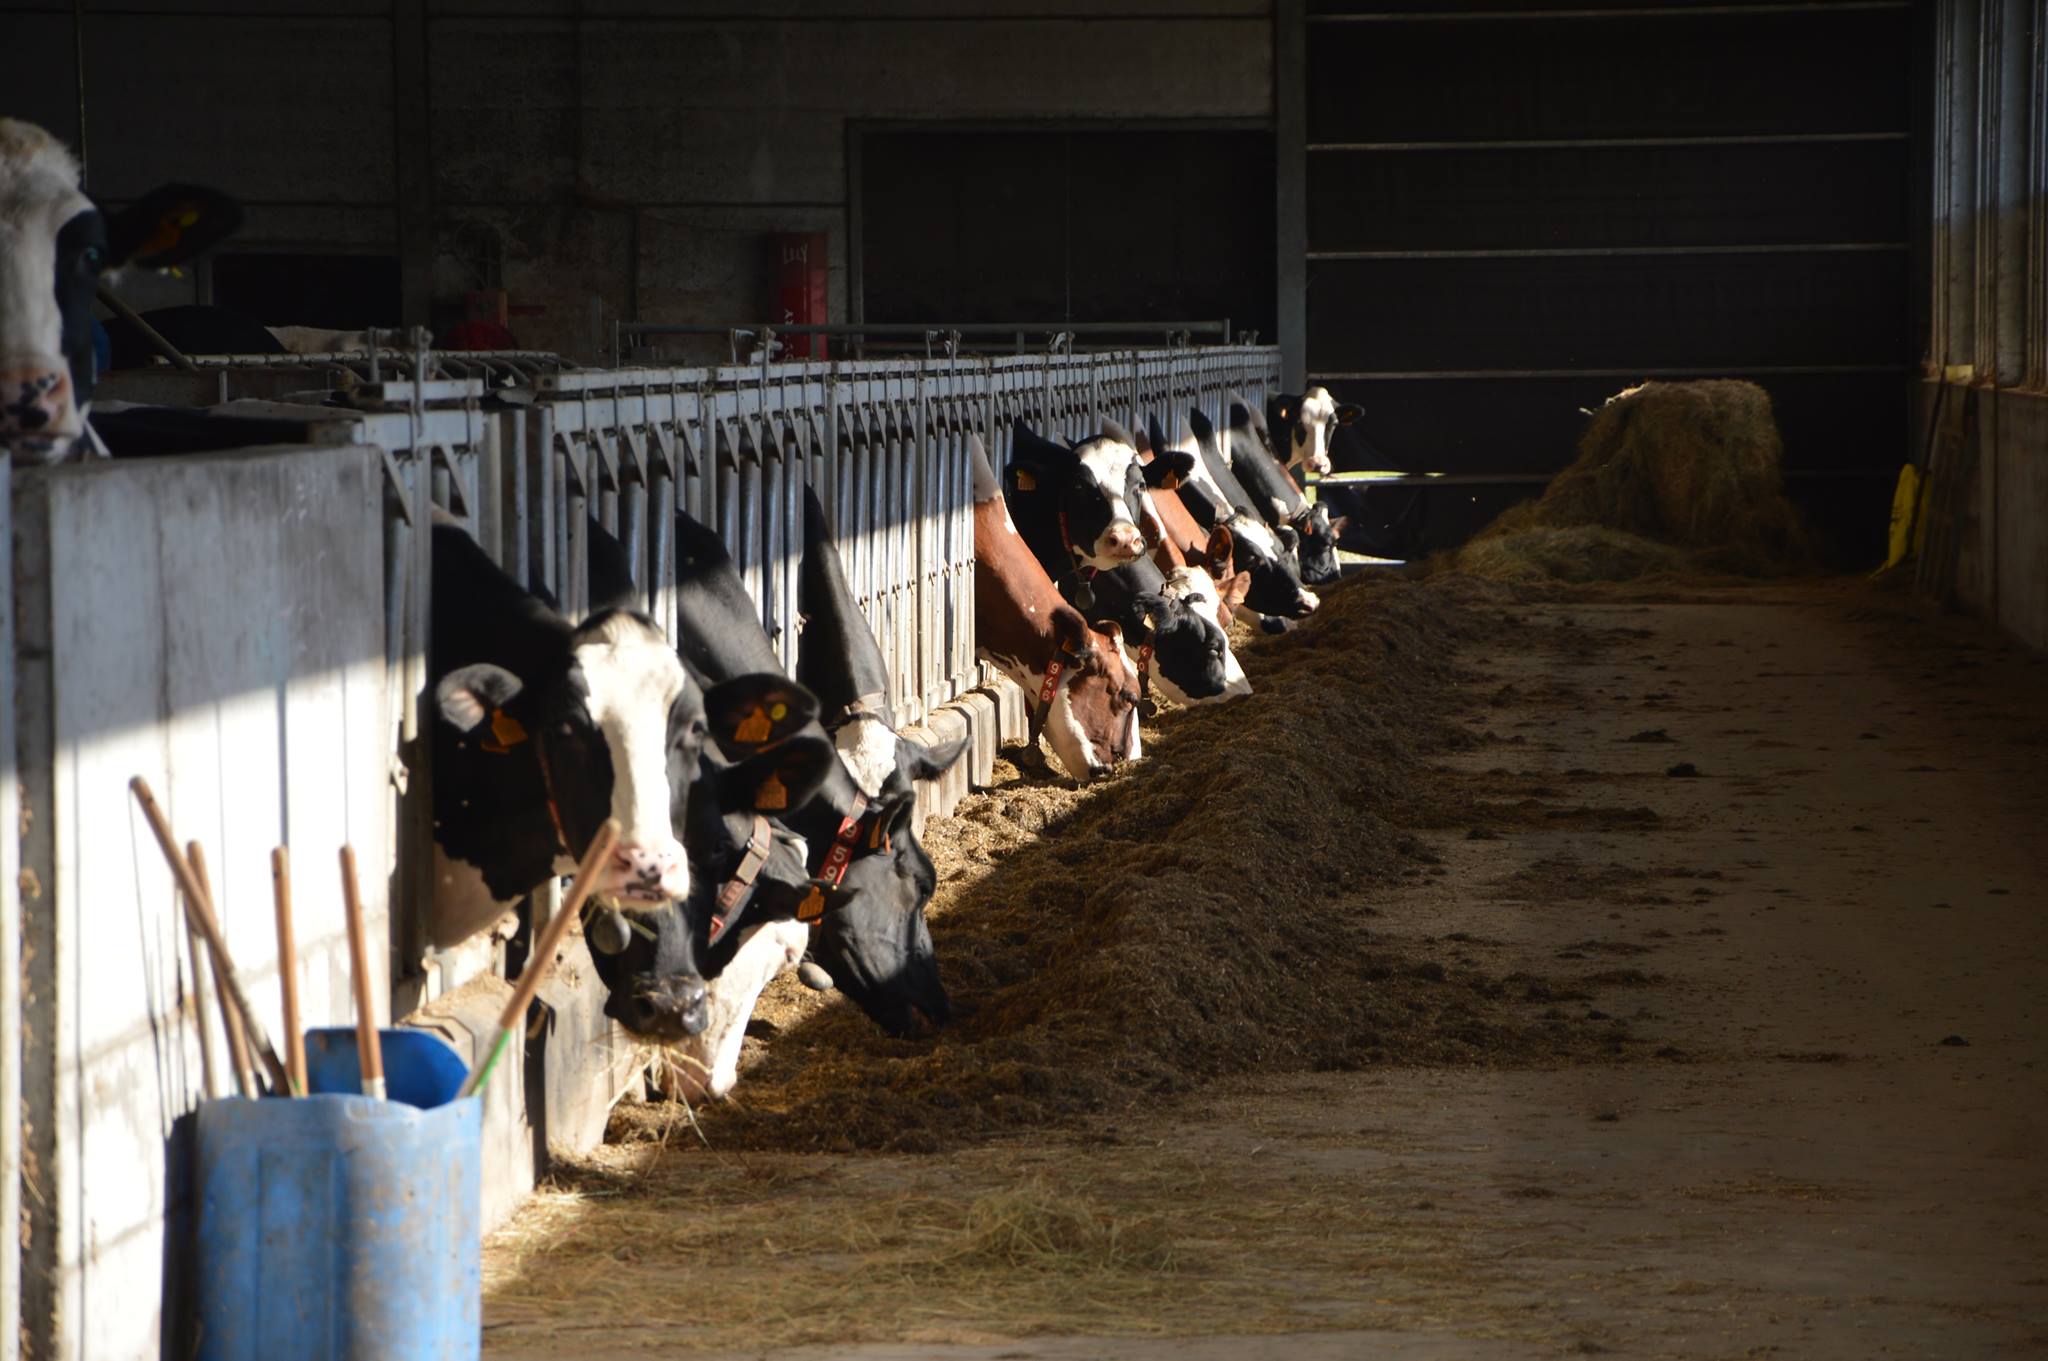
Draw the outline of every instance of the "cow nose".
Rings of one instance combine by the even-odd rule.
[[[26,447],[33,452],[47,453],[51,446],[71,440],[80,433],[68,369],[61,361],[35,357],[0,361],[0,443]]]
[[[643,979],[634,990],[634,999],[638,1004],[642,1024],[638,1028],[645,1032],[672,1038],[682,1038],[701,1033],[707,1024],[707,987],[703,979],[692,973]]]
[[[1143,553],[1143,541],[1137,526],[1130,522],[1119,521],[1111,524],[1103,536],[1103,556],[1134,560]]]
[[[687,867],[679,845],[651,846],[636,842],[620,845],[613,851],[610,892],[613,896],[647,902],[678,900],[686,896],[689,887]]]

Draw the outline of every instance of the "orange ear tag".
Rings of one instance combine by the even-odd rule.
[[[1014,474],[1015,485],[1018,490],[1024,492],[1035,491],[1038,486],[1034,475],[1020,470]]]
[[[770,811],[787,809],[789,801],[788,791],[776,774],[770,773],[758,788],[755,804],[757,809]]]
[[[881,824],[878,820],[871,826],[869,839],[870,849],[879,849],[882,840],[883,830]]]
[[[765,742],[769,738],[772,730],[771,720],[765,711],[758,706],[736,724],[733,741],[750,744]]]
[[[502,709],[494,708],[491,712],[491,738],[481,744],[483,750],[493,754],[507,754],[511,748],[528,740],[529,734],[518,721],[505,713]]]
[[[810,923],[822,919],[825,903],[825,896],[821,887],[813,885],[807,895],[797,906],[796,917],[799,922]]]

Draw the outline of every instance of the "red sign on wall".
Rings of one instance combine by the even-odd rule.
[[[819,325],[829,322],[827,285],[828,239],[826,232],[807,233],[777,233],[770,236],[775,312],[772,324],[779,326]],[[794,335],[783,337],[782,356],[792,358],[809,357],[822,359],[828,357],[825,335]]]

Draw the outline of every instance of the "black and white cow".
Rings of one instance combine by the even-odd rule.
[[[961,747],[924,748],[906,741],[897,748],[896,766],[871,797],[843,759],[832,765],[815,799],[777,818],[806,843],[811,876],[827,880],[804,916],[813,922],[808,951],[818,966],[882,1028],[899,1036],[916,1031],[919,1014],[935,1024],[950,1019],[950,1008],[923,913],[937,884],[935,870],[911,828],[915,780],[934,777],[957,759]],[[777,657],[761,625],[759,613],[718,535],[685,513],[676,516],[676,591],[680,648],[689,667],[709,679],[741,675],[776,665]],[[872,678],[854,678],[848,684],[868,687]]]
[[[1338,579],[1337,540],[1345,526],[1341,518],[1333,522],[1326,507],[1308,501],[1274,451],[1268,424],[1250,404],[1236,394],[1229,395],[1229,439],[1223,450],[1238,484],[1250,496],[1262,518],[1275,529],[1286,527],[1298,536],[1297,554],[1304,583],[1323,585]],[[1293,420],[1297,431],[1302,427],[1289,404],[1297,399],[1281,396],[1270,403],[1271,414],[1284,421]],[[1319,435],[1325,422],[1319,421],[1313,427]]]
[[[1219,700],[1250,692],[1250,686],[1213,614],[1216,601],[1203,599],[1193,576],[1185,572],[1170,581],[1148,554],[1106,571],[1090,566],[1061,526],[1063,513],[1071,524],[1072,482],[1087,480],[1080,450],[1104,444],[1130,450],[1130,504],[1142,508],[1148,482],[1164,483],[1186,475],[1193,465],[1191,456],[1168,452],[1141,466],[1129,434],[1111,424],[1102,436],[1069,450],[1040,437],[1019,421],[1004,495],[1017,532],[1066,598],[1091,620],[1115,620],[1132,669],[1139,675],[1141,692],[1155,683],[1168,698],[1186,704]]]
[[[18,463],[50,463],[68,457],[87,440],[87,416],[96,379],[91,327],[94,290],[105,276],[127,265],[161,269],[188,259],[223,239],[240,224],[240,208],[217,191],[176,183],[154,190],[120,213],[104,214],[82,191],[77,163],[63,143],[35,124],[0,118],[0,442]]]
[[[1353,424],[1363,412],[1357,404],[1336,402],[1327,389],[1318,385],[1308,387],[1304,394],[1280,394],[1268,400],[1264,432],[1276,432],[1283,437],[1278,446],[1267,433],[1266,449],[1298,480],[1310,472],[1319,477],[1331,473],[1331,448],[1336,426]]]
[[[1258,512],[1256,502],[1237,480],[1224,456],[1213,425],[1199,410],[1191,411],[1175,448],[1192,441],[1200,458],[1192,475],[1180,488],[1183,503],[1205,529],[1227,528],[1231,531],[1234,568],[1248,574],[1250,585],[1238,614],[1271,630],[1266,619],[1302,619],[1319,607],[1319,598],[1303,585],[1299,554],[1299,534],[1289,525],[1273,526]]]
[[[630,916],[601,904],[586,923],[586,936],[597,971],[611,993],[606,1012],[638,1034],[668,1042],[681,1070],[694,1077],[715,1071],[713,1055],[728,1051],[725,1068],[734,1072],[738,1038],[725,1033],[734,992],[748,990],[741,980],[754,975],[750,999],[768,979],[749,963],[760,954],[763,931],[809,930],[793,920],[812,885],[806,844],[763,811],[781,815],[813,798],[838,757],[816,725],[817,702],[802,686],[792,686],[783,706],[728,714],[724,723],[712,722],[678,828],[691,871],[690,897]],[[593,519],[588,526],[592,613],[637,609],[640,597],[624,546]],[[706,981],[705,1029],[694,1037],[680,1031],[675,1010],[663,1003],[693,961]]]
[[[618,819],[622,835],[596,891],[602,902],[627,913],[655,913],[692,894],[689,865],[673,828],[684,816],[707,735],[781,710],[783,727],[809,714],[812,701],[779,673],[745,675],[706,690],[690,679],[661,634],[643,614],[611,609],[576,627],[504,573],[461,528],[439,522],[431,529],[434,589],[429,662],[439,720],[433,726],[433,804],[436,846],[436,892],[429,933],[437,944],[455,943],[492,923],[534,888],[574,867],[605,817]],[[657,988],[637,999],[647,1028],[686,1033],[702,1025],[703,986],[694,958],[694,930],[674,941]]]

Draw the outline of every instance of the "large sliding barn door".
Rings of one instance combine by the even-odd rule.
[[[1835,537],[1863,546],[1881,538],[1888,478],[1907,447],[1906,376],[1914,357],[1914,79],[1921,17],[1903,0],[1792,4],[1517,3],[1505,0],[1400,5],[1310,0],[1307,22],[1307,369],[1342,398],[1364,403],[1368,438],[1406,466],[1453,472],[1550,474],[1570,460],[1587,408],[1642,378],[1749,377],[1771,391],[1785,438],[1795,494]],[[1467,532],[1526,487],[1432,495],[1432,538]]]

